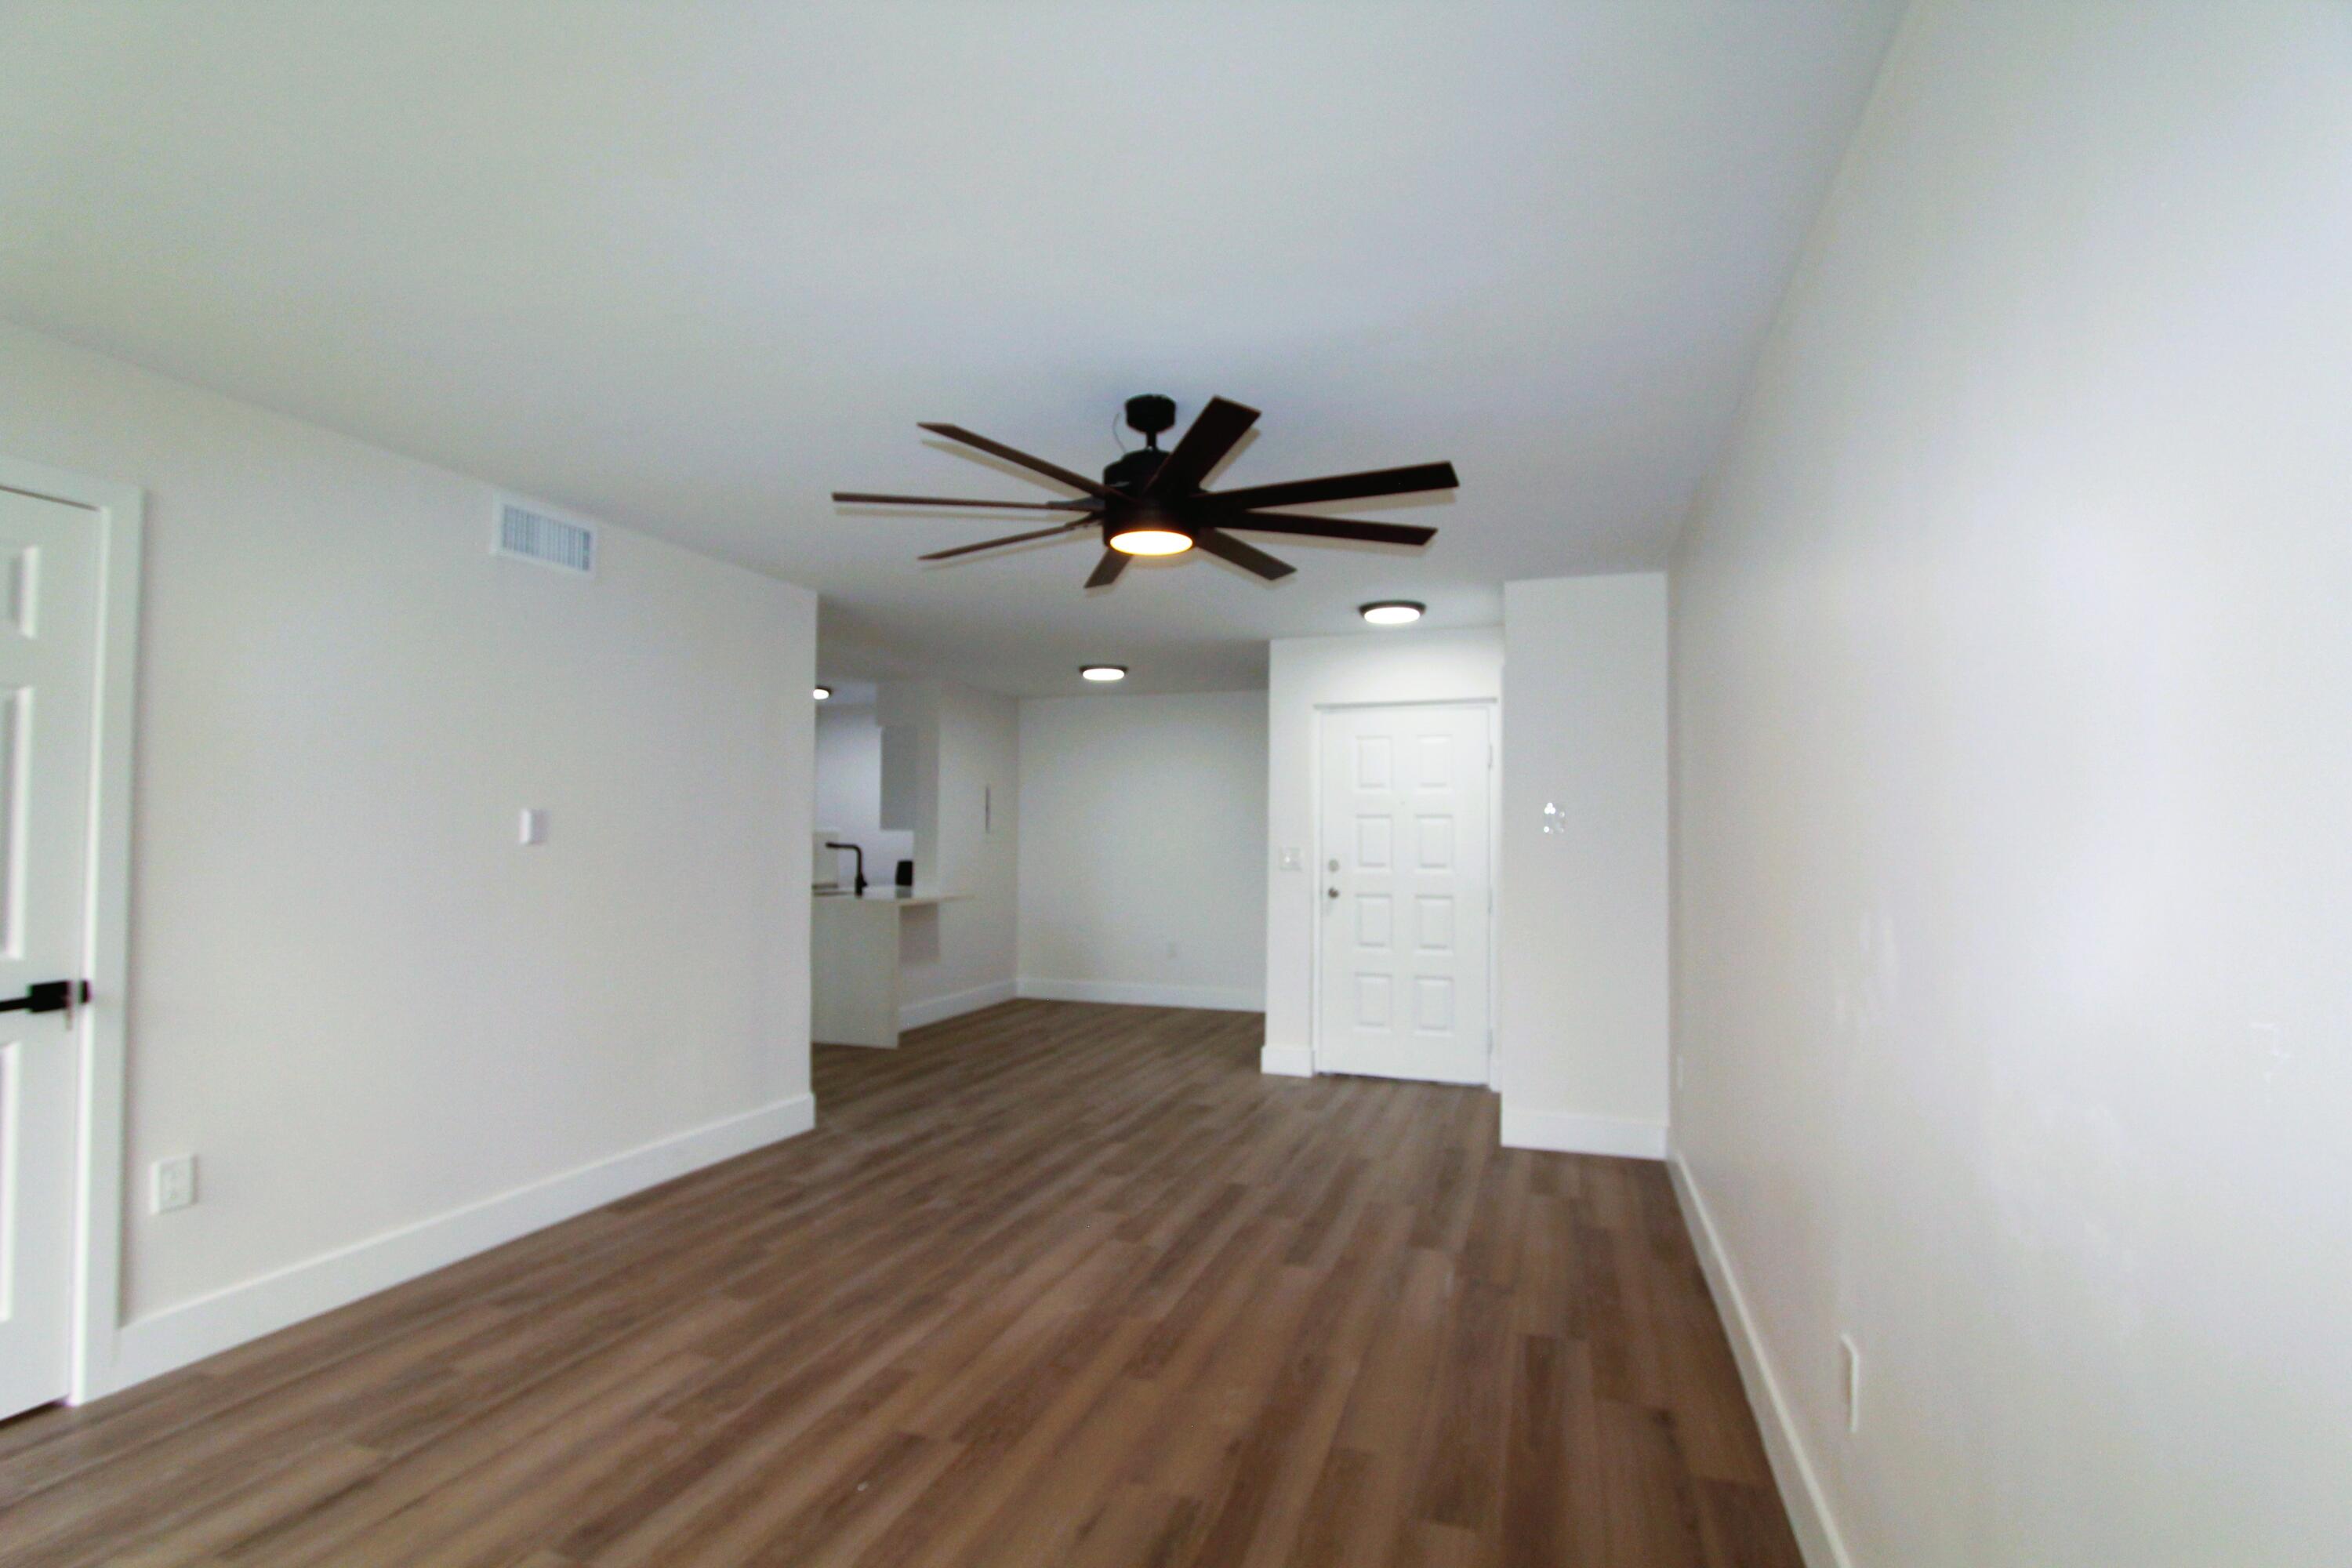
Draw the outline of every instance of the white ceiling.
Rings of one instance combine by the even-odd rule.
[[[147,365],[821,589],[828,677],[943,671],[1009,693],[1073,690],[1082,658],[1128,662],[1141,691],[1262,685],[1266,637],[1360,630],[1351,606],[1377,595],[1424,598],[1437,625],[1493,623],[1506,578],[1655,566],[1719,441],[1900,7],[1894,0],[1656,0],[1518,5],[1466,3],[627,5],[567,0],[290,4],[12,4],[0,12],[0,313]],[[1019,525],[835,510],[833,487],[1034,499],[1052,493],[916,432],[917,420],[951,420],[1085,471],[1110,460],[1120,400],[1145,390],[1174,395],[1185,417],[1215,393],[1265,411],[1226,484],[1450,458],[1465,479],[1457,498],[1408,507],[1327,509],[1440,525],[1425,554],[1270,540],[1298,574],[1271,587],[1202,555],[1138,565],[1109,592],[1079,591],[1097,549],[1080,539],[922,569],[915,554]]]

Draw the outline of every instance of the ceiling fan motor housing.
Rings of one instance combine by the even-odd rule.
[[[1110,489],[1129,496],[1136,493],[1160,468],[1167,454],[1155,448],[1139,448],[1125,454],[1103,469],[1103,483]]]

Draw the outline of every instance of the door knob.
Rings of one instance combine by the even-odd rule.
[[[23,1011],[32,1014],[67,1013],[70,1023],[70,1013],[77,1001],[88,1003],[89,992],[89,983],[58,980],[31,984],[22,996],[0,1002],[0,1012]]]
[[[1327,900],[1338,900],[1340,896],[1340,890],[1334,887],[1327,889]]]

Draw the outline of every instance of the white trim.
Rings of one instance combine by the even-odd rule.
[[[1808,1568],[1853,1568],[1814,1468],[1808,1454],[1708,1208],[1679,1152],[1669,1155],[1669,1171],[1684,1209],[1696,1253],[1726,1328],[1786,1512]]]
[[[1261,1072],[1267,1075],[1308,1078],[1315,1076],[1316,1071],[1311,1047],[1304,1045],[1280,1045],[1266,1043],[1261,1048]]]
[[[1669,1149],[1666,1123],[1513,1106],[1506,1095],[1500,1115],[1500,1144],[1511,1148],[1653,1160],[1665,1160]]]
[[[69,1401],[78,1405],[107,1390],[117,1354],[120,1313],[127,953],[141,574],[143,543],[143,494],[141,489],[0,457],[0,486],[89,510],[100,531],[100,591],[93,686],[95,704],[82,974],[93,988],[90,1005],[79,1012],[80,1074],[73,1249]]]
[[[1243,1012],[1262,1012],[1265,1009],[1263,988],[1106,981],[1044,979],[1024,977],[1018,982],[1018,994],[1024,997],[1050,1000]]]
[[[898,1027],[902,1032],[1014,999],[1017,991],[1013,981],[995,982],[936,997],[900,1004],[898,1015]]]
[[[806,1092],[611,1156],[316,1257],[133,1321],[121,1328],[110,1392],[179,1368],[682,1175],[807,1131],[814,1125],[814,1098]]]

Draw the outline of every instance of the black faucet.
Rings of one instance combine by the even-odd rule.
[[[863,868],[862,847],[856,844],[828,841],[825,847],[837,850],[847,850],[856,855],[854,893],[857,896],[862,896],[868,886]]]

